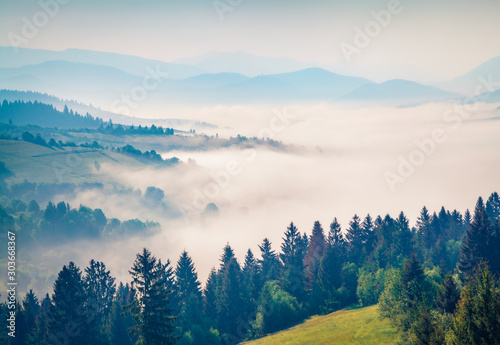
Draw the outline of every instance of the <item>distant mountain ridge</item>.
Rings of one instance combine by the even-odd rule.
[[[434,85],[448,91],[455,92],[470,96],[476,96],[481,93],[490,92],[495,91],[492,89],[500,89],[500,57],[495,57],[481,64],[463,75],[446,82],[438,83]]]
[[[168,73],[170,78],[180,79],[201,74],[206,72],[196,67],[187,65],[171,63],[157,60],[146,59],[141,57],[115,53],[94,51],[78,49],[69,49],[61,51],[57,51],[38,49],[18,48],[20,52],[16,53],[12,47],[0,46],[0,68],[16,68],[28,65],[36,65],[50,61],[63,61],[99,65],[115,68],[132,75],[143,77],[147,72],[146,67],[153,68],[158,67],[163,73]]]
[[[438,101],[458,99],[461,95],[449,92],[430,86],[423,85],[412,81],[398,79],[394,79],[382,83],[374,84],[367,84],[362,86],[346,95],[340,98],[343,100],[353,101],[357,100],[362,101],[376,101],[395,100],[412,102],[419,101]]]
[[[365,78],[337,74],[310,64],[286,58],[267,58],[241,52],[216,52],[190,58],[180,59],[171,63],[118,54],[72,49],[59,52],[46,50],[21,49],[18,57],[13,55],[13,48],[0,46],[0,88],[56,94],[67,99],[77,99],[116,112],[122,112],[123,107],[114,107],[125,96],[130,95],[131,91],[141,87],[145,79],[144,70],[154,64],[162,73],[169,69],[173,73],[163,74],[161,82],[153,88],[147,90],[148,111],[166,106],[226,105],[278,102],[307,102],[311,101],[344,102],[389,102],[400,105],[454,100],[476,89],[481,76],[490,81],[490,89],[485,89],[481,92],[492,91],[491,86],[498,89],[500,78],[500,57],[489,60],[461,77],[445,83],[425,85],[406,80],[396,79],[377,84]],[[141,108],[128,107],[136,115],[140,114]],[[287,72],[276,73],[280,69]]]
[[[292,72],[317,66],[316,64],[299,61],[290,58],[280,57],[276,58],[264,57],[255,55],[240,51],[234,51],[232,52],[213,52],[192,57],[178,59],[173,61],[173,63],[192,65],[209,73],[217,73],[228,72],[242,74],[251,77],[255,77],[260,75],[277,74]]]

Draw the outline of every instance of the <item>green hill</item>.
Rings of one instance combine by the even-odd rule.
[[[244,344],[251,345],[306,345],[310,344],[317,345],[351,345],[373,345],[392,344],[396,343],[396,332],[389,324],[387,320],[380,320],[377,310],[377,305],[363,308],[352,310],[342,310],[323,316],[315,316],[307,320],[303,323],[291,328]]]
[[[97,167],[106,164],[117,169],[136,169],[148,166],[151,162],[142,162],[140,158],[135,158],[115,152],[104,150],[80,147],[50,148],[23,141],[5,140],[0,140],[0,161],[4,162],[7,169],[14,173],[9,179],[9,183],[19,183],[25,180],[32,182],[67,183],[99,182],[104,183],[114,183],[113,179],[109,179],[109,174],[100,174]]]

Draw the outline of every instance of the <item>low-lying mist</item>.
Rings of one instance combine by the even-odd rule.
[[[119,280],[130,281],[128,271],[136,254],[144,247],[150,248],[155,255],[174,264],[183,250],[187,250],[194,260],[200,279],[205,282],[211,267],[218,266],[223,247],[227,242],[234,248],[241,263],[248,247],[259,255],[258,245],[266,236],[270,239],[275,250],[279,251],[282,235],[292,220],[301,231],[310,233],[315,220],[320,220],[326,233],[333,218],[338,217],[344,230],[355,213],[363,217],[368,213],[373,216],[389,214],[395,217],[403,210],[413,225],[424,204],[432,213],[441,207],[462,212],[473,208],[478,196],[488,197],[491,192],[500,190],[500,112],[492,105],[481,104],[465,107],[459,104],[432,104],[406,108],[381,108],[347,109],[325,104],[291,106],[284,108],[246,107],[219,107],[199,109],[186,109],[185,118],[195,116],[201,120],[217,124],[222,127],[216,130],[219,136],[242,135],[272,138],[293,145],[294,149],[282,152],[265,149],[229,149],[200,152],[171,151],[162,153],[166,157],[176,156],[185,162],[192,158],[197,163],[173,168],[128,170],[102,164],[100,174],[110,175],[120,184],[144,192],[148,186],[154,186],[166,192],[162,207],[154,206],[112,191],[92,190],[76,195],[61,195],[61,199],[76,207],[80,204],[103,210],[108,218],[152,220],[160,222],[163,232],[153,237],[136,238],[110,243],[81,242],[53,249],[43,257],[51,256],[56,271],[71,259],[84,268],[91,258],[104,261]],[[205,206],[212,202],[217,205],[220,215],[203,215]],[[178,212],[183,216],[173,217]]]

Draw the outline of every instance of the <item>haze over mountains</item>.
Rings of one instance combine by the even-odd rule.
[[[0,47],[0,88],[48,93],[67,99],[77,99],[87,104],[91,103],[114,113],[123,113],[117,105],[124,95],[130,95],[134,89],[142,86],[147,78],[153,78],[159,83],[145,92],[149,102],[157,107],[167,105],[226,105],[287,102],[356,102],[370,104],[406,105],[455,100],[472,95],[484,80],[488,84],[481,88],[481,93],[491,92],[499,88],[500,72],[500,57],[491,59],[469,72],[450,81],[429,85],[425,85],[411,81],[399,79],[376,83],[364,78],[342,75],[288,58],[265,58],[241,52],[218,52],[177,60],[171,63],[120,54],[73,49],[60,51],[21,49],[17,55],[11,47]],[[128,108],[134,115],[142,109]]]
[[[65,106],[82,115],[89,113],[93,116],[107,121],[111,120],[114,124],[130,125],[139,126],[137,125],[148,126],[155,125],[165,127],[174,127],[178,130],[187,130],[191,129],[200,130],[205,130],[208,128],[216,128],[218,127],[210,123],[184,119],[170,118],[154,119],[133,117],[115,113],[82,103],[73,100],[63,99],[50,95],[37,92],[28,91],[6,90],[0,90],[0,100],[4,100],[10,102],[20,101],[27,102],[33,102],[37,101],[46,104],[53,105],[58,111],[63,111]]]

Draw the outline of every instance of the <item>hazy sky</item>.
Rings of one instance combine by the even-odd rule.
[[[366,24],[374,20],[372,10],[377,12],[389,8],[390,0],[351,1],[325,0],[294,1],[290,0],[218,0],[98,1],[58,0],[67,4],[61,4],[57,14],[50,18],[29,41],[20,47],[60,50],[76,48],[123,53],[168,61],[214,51],[241,50],[258,55],[274,57],[284,56],[334,67],[340,72],[361,75],[377,80],[398,77],[422,81],[442,80],[460,75],[481,63],[500,54],[500,45],[498,45],[500,0],[449,0],[445,1],[427,0],[401,0],[397,11],[384,27],[373,27],[375,31],[367,46],[352,55],[349,64],[340,48],[342,42],[354,46],[355,27],[365,31]],[[8,36],[9,31],[22,36],[23,16],[33,23],[33,16],[42,11],[41,3],[52,3],[57,0],[26,1],[14,0],[1,0],[0,5],[0,45],[11,45]],[[227,10],[220,15],[216,9],[217,4],[220,11]]]

